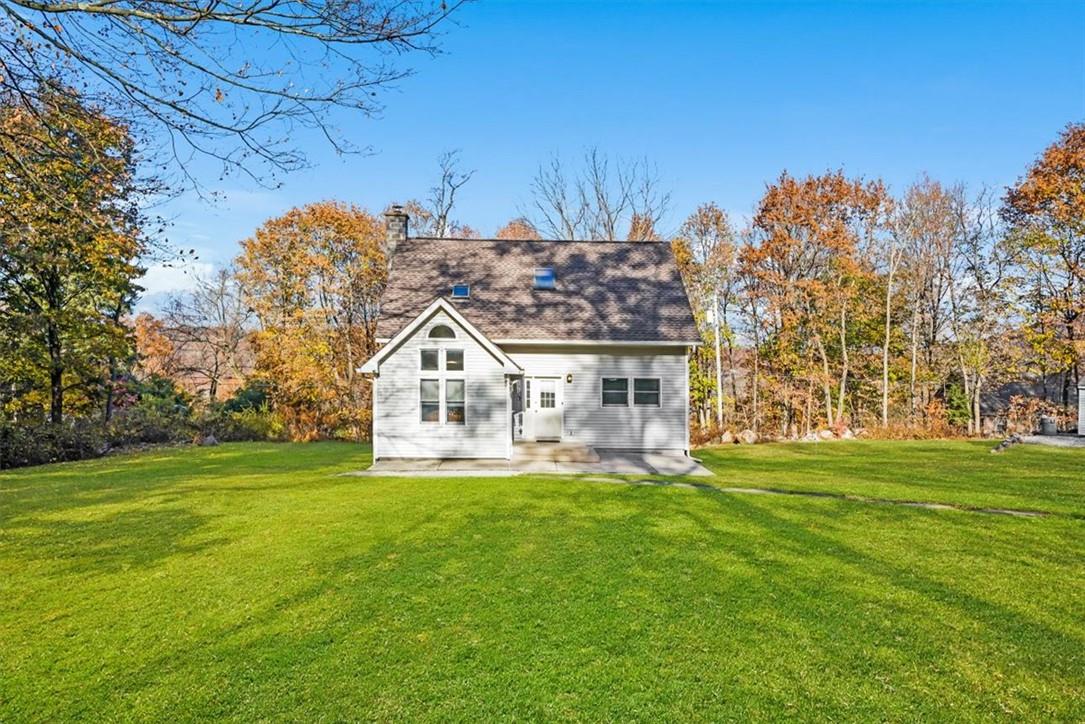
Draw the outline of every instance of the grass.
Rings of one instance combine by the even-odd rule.
[[[429,479],[340,477],[335,474],[369,464],[367,448],[343,444],[240,445],[160,451],[0,474],[0,720],[88,719],[624,719],[1083,720],[1085,704],[1085,452],[1021,447],[993,457],[981,443],[851,443],[718,449],[704,454],[719,486],[752,486],[1047,511],[1051,516],[1025,519],[960,511],[935,511],[838,499],[734,494],[690,489],[610,485],[567,477]]]

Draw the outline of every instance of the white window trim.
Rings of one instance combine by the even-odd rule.
[[[467,407],[468,389],[466,377],[453,375],[448,377],[442,376],[427,376],[418,378],[417,393],[417,419],[420,425],[425,426],[449,425],[456,427],[465,427],[467,423]],[[447,395],[447,381],[458,381],[463,383],[463,394],[464,422],[448,422],[447,417],[448,400]],[[437,402],[439,409],[438,421],[427,421],[422,419],[422,408],[421,385],[423,381],[438,381],[438,397]],[[432,400],[427,402],[432,404]]]
[[[663,386],[661,377],[653,377],[647,376],[645,377],[635,377],[631,378],[630,389],[631,402],[633,407],[662,408],[662,394]],[[658,385],[657,395],[658,401],[655,405],[645,404],[640,404],[636,403],[636,394],[635,385],[637,380],[656,380]]]
[[[624,375],[604,375],[599,378],[600,385],[599,407],[602,409],[628,409],[631,405],[631,393],[632,387],[629,377]],[[612,404],[604,404],[603,397],[603,382],[607,379],[624,379],[626,382],[626,402],[624,405]]]
[[[418,378],[417,391],[417,408],[418,414],[416,418],[419,424],[425,426],[430,426],[442,424],[443,392],[443,380],[437,377],[429,376]],[[422,408],[423,400],[421,394],[421,386],[424,381],[434,381],[438,382],[438,397],[437,401],[439,410],[438,421],[428,421],[423,419],[422,414]],[[431,405],[433,401],[425,401]]]
[[[429,340],[445,341],[458,339],[456,332],[452,325],[446,323],[439,320],[438,322],[430,326],[426,333],[426,339]],[[445,327],[452,333],[452,337],[436,337],[432,336],[433,331],[439,327]]]
[[[441,424],[462,427],[466,426],[467,392],[466,378],[457,376],[442,378],[441,385],[442,396],[440,401],[441,413]],[[455,404],[462,404],[464,412],[464,422],[450,422],[447,418],[448,402],[447,383],[451,381],[457,381],[463,384],[463,401]]]
[[[459,346],[450,348],[443,347],[420,347],[418,357],[419,373],[417,389],[417,419],[420,425],[427,426],[439,425],[466,426],[467,392],[466,366],[467,362],[465,350]],[[448,422],[447,417],[448,402],[447,397],[447,384],[449,380],[462,382],[464,391],[463,407],[464,411],[464,422]],[[422,381],[438,381],[438,399],[439,413],[437,422],[422,420],[422,408],[421,385]],[[457,370],[449,370],[447,363],[447,354],[450,350],[464,352],[463,369]],[[438,355],[438,370],[422,370],[422,351],[436,351]]]
[[[418,351],[418,369],[419,373],[437,375],[443,371],[443,356],[441,348],[433,347],[421,347]],[[423,352],[437,352],[437,368],[428,370],[423,368],[422,363]]]

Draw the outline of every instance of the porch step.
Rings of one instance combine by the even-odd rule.
[[[593,448],[579,443],[518,441],[514,443],[513,458],[514,462],[558,462],[581,463],[596,463],[601,460]]]

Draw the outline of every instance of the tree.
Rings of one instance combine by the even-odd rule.
[[[957,224],[954,251],[947,277],[955,352],[969,411],[968,433],[981,434],[981,396],[1000,376],[1014,369],[1015,347],[1011,342],[1009,323],[1016,303],[1015,294],[1018,284],[1014,272],[1018,261],[1016,252],[1001,227],[996,209],[989,192],[982,191],[970,198],[963,186],[957,186],[950,198]]]
[[[750,279],[746,287],[757,289],[763,296],[769,337],[767,358],[772,359],[785,411],[785,428],[805,408],[801,416],[809,427],[812,421],[812,390],[821,387],[826,421],[830,427],[844,422],[855,329],[854,317],[865,312],[860,300],[872,273],[866,255],[876,235],[883,232],[889,195],[881,182],[846,178],[841,171],[818,176],[797,179],[785,173],[765,191],[754,219],[754,240],[741,251],[742,274]]]
[[[460,163],[459,150],[444,152],[438,159],[439,175],[425,202],[413,198],[401,205],[403,210],[411,219],[412,235],[418,237],[447,238],[478,238],[479,234],[475,229],[452,218],[459,190],[472,178],[475,172],[459,170]]]
[[[244,241],[236,264],[245,300],[253,309],[260,326],[255,338],[257,374],[269,383],[272,402],[284,416],[295,438],[304,439],[337,435],[342,430],[356,437],[363,435],[369,423],[368,388],[355,369],[376,350],[375,329],[379,300],[387,274],[382,224],[363,209],[337,202],[322,202],[295,209],[264,223],[251,238]]]
[[[31,106],[42,103],[41,83],[61,71],[88,99],[134,129],[146,130],[162,139],[161,148],[191,181],[188,165],[194,155],[211,156],[227,172],[240,169],[260,178],[264,171],[290,170],[304,165],[306,159],[292,140],[298,127],[315,129],[341,152],[353,146],[337,135],[330,121],[333,110],[343,108],[373,117],[382,107],[377,92],[410,73],[389,60],[415,50],[434,54],[437,29],[461,5],[461,1],[346,0],[342,2],[286,0],[273,2],[249,0],[226,4],[181,0],[141,3],[128,0],[0,0],[0,91]],[[61,127],[71,121],[52,116]],[[253,54],[253,47],[271,50]]]
[[[1008,225],[1014,246],[1024,252],[1030,277],[1033,281],[1034,302],[1030,309],[1028,335],[1037,354],[1061,366],[1065,371],[1062,388],[1062,404],[1068,404],[1071,385],[1081,381],[1081,361],[1085,355],[1085,261],[1085,124],[1070,124],[1030,168],[1022,179],[1007,191],[1001,213]]]
[[[662,190],[657,171],[645,161],[611,160],[596,148],[589,148],[584,155],[582,168],[570,179],[561,158],[555,155],[545,166],[541,164],[531,184],[532,204],[535,218],[532,223],[541,234],[551,239],[620,241],[623,237],[633,240],[647,240],[656,236],[655,230],[669,206],[670,193]]]
[[[6,181],[0,188],[0,309],[4,309],[1,333],[17,341],[29,369],[41,374],[40,384],[49,390],[49,421],[59,424],[65,416],[65,394],[75,389],[89,396],[101,391],[113,360],[126,357],[131,344],[121,318],[132,305],[137,291],[136,280],[142,273],[137,261],[149,248],[138,203],[154,187],[137,177],[135,147],[127,126],[106,115],[100,108],[81,103],[72,89],[49,85],[36,88],[33,101],[0,104],[0,176]]]
[[[495,232],[495,239],[512,240],[540,240],[541,236],[533,224],[527,219],[523,217],[518,217],[511,220]]]
[[[693,294],[698,297],[702,308],[707,310],[706,321],[713,328],[713,343],[715,354],[715,394],[717,427],[722,428],[724,424],[724,402],[722,362],[722,344],[726,337],[733,398],[738,396],[734,377],[733,334],[727,319],[732,299],[736,256],[735,236],[726,213],[712,202],[698,207],[683,223],[678,235],[690,249],[693,265],[691,276]]]
[[[468,182],[474,174],[474,170],[464,172],[459,170],[459,150],[444,152],[439,159],[440,177],[438,183],[430,190],[430,207],[434,218],[435,236],[442,238],[449,236],[456,231],[457,224],[450,219],[450,215],[455,205],[456,196],[460,188]]]
[[[944,373],[939,355],[949,317],[947,310],[950,274],[959,228],[956,198],[963,193],[963,189],[945,187],[940,183],[925,177],[908,187],[898,206],[893,230],[903,246],[902,261],[903,288],[909,310],[908,328],[909,346],[909,403],[910,417],[913,424],[920,409],[925,409],[931,400],[931,388]]]
[[[190,291],[170,298],[163,312],[163,327],[171,343],[173,359],[171,372],[182,384],[195,381],[200,389],[206,389],[209,400],[216,401],[221,383],[226,379],[241,380],[247,371],[246,356],[251,321],[253,314],[243,298],[234,269],[222,268],[209,277],[198,277]]]

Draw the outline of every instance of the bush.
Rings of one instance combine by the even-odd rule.
[[[211,435],[221,441],[252,441],[283,440],[285,436],[285,426],[280,416],[272,410],[265,403],[257,407],[246,407],[232,410],[225,404],[207,409],[197,426],[200,436]]]
[[[130,382],[127,392],[136,400],[134,404],[118,408],[108,426],[109,441],[115,445],[122,446],[143,443],[163,443],[184,441],[191,437],[194,429],[190,421],[192,408],[189,398],[172,380],[153,375],[140,382]]]
[[[91,420],[76,420],[58,425],[48,423],[34,426],[25,426],[0,420],[0,469],[28,466],[98,457],[108,452],[109,446],[101,424]]]

